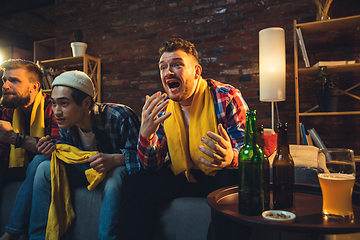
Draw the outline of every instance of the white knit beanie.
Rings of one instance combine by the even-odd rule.
[[[68,71],[63,73],[56,77],[52,83],[52,87],[61,85],[63,86],[67,86],[72,87],[81,91],[87,94],[93,98],[94,98],[95,94],[94,86],[92,81],[85,72],[74,70],[76,71]]]

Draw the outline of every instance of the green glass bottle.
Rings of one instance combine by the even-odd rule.
[[[273,165],[273,195],[274,209],[289,208],[293,206],[294,200],[294,189],[295,175],[294,162],[289,150],[289,143],[287,131],[287,123],[279,123],[277,127],[278,127],[277,147],[277,152],[274,158]]]
[[[264,155],[264,206],[267,207],[270,205],[270,166],[268,157],[265,154],[265,150],[264,129],[263,125],[259,125],[257,126],[258,140],[258,144],[262,151]]]
[[[248,110],[246,116],[246,120],[244,144],[239,153],[239,202],[238,209],[240,214],[249,215],[259,215],[263,212],[264,208],[264,156],[261,149],[258,144],[256,117],[256,110]]]

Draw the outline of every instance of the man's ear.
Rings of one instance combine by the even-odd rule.
[[[92,97],[88,96],[83,100],[83,107],[87,108],[85,109],[90,109],[91,103],[91,98]]]
[[[30,92],[34,92],[32,91],[38,92],[41,85],[38,81],[34,81],[31,85],[31,86]]]
[[[195,79],[199,79],[201,75],[202,71],[202,68],[200,64],[197,64],[195,67]]]

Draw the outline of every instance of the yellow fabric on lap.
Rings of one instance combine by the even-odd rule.
[[[70,196],[70,192],[65,167],[62,161],[69,164],[79,164],[88,162],[88,158],[99,152],[96,151],[83,151],[73,146],[64,144],[56,144],[56,150],[53,151],[51,159],[51,177],[52,195],[46,231],[46,240],[60,239],[58,238],[63,235],[75,217],[75,214],[72,207]],[[89,183],[88,190],[92,190],[103,180],[107,173],[100,173],[92,168],[85,171],[85,174]]]
[[[166,112],[173,112],[172,116],[164,122],[164,127],[166,136],[168,143],[168,147],[172,164],[171,163],[171,168],[176,176],[177,175],[184,172],[189,182],[196,182],[189,170],[195,165],[207,175],[214,176],[219,168],[215,168],[206,166],[198,160],[199,155],[203,157],[207,160],[212,162],[213,160],[198,149],[200,145],[206,147],[206,145],[201,142],[201,138],[208,136],[205,134],[209,131],[219,134],[217,124],[214,105],[210,90],[205,80],[200,77],[194,95],[191,106],[190,114],[189,133],[188,140],[180,106],[178,102],[170,101],[168,106]]]
[[[44,137],[45,122],[44,117],[44,104],[45,100],[42,93],[41,88],[36,96],[34,101],[30,118],[30,136],[33,137],[40,137],[38,138]],[[26,164],[28,164],[28,158],[26,152],[25,154],[25,149],[21,148],[17,148],[13,145],[11,145],[9,160],[9,168],[18,167],[22,167]],[[21,109],[17,108],[14,112],[12,124],[13,130],[16,134],[17,133],[25,134],[25,125],[24,120],[23,113]]]

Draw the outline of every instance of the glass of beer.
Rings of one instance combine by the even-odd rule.
[[[353,150],[349,149],[341,149],[330,148],[319,150],[318,161],[318,167],[317,169],[319,182],[321,187],[323,199],[323,205],[322,212],[326,219],[336,218],[349,219],[353,219],[354,217],[352,205],[352,194],[355,181],[355,159]]]

